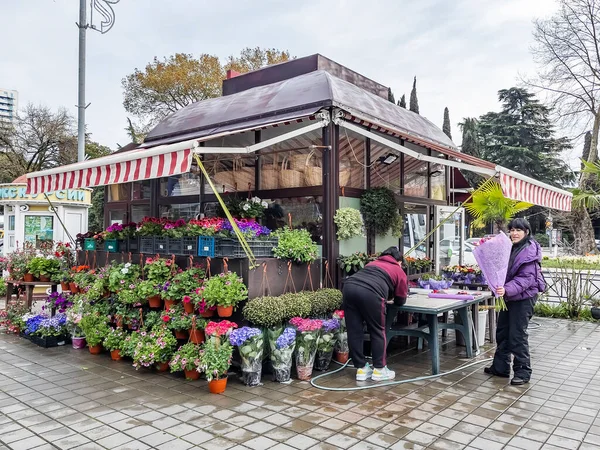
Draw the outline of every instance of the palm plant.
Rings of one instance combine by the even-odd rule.
[[[493,182],[483,182],[473,194],[469,202],[464,204],[465,208],[474,218],[473,226],[480,227],[486,224],[491,223],[495,224],[499,230],[505,230],[507,224],[516,214],[529,208],[534,205],[528,203],[509,199],[504,196],[500,184]]]
[[[583,206],[590,210],[595,210],[600,208],[600,162],[590,162],[583,160],[582,161],[583,168],[581,173],[586,173],[591,175],[591,179],[586,186],[582,186],[578,188],[572,189],[573,195],[573,201],[572,199],[573,206],[578,207]]]

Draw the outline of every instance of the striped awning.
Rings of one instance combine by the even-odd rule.
[[[504,195],[508,198],[554,209],[565,211],[571,211],[572,195],[570,192],[564,191],[534,180],[528,181],[522,176],[518,178],[507,173],[509,171],[501,166],[497,166],[500,172],[499,179]]]

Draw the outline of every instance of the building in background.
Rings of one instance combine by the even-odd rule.
[[[14,90],[10,90],[2,88],[0,88],[0,122],[8,122],[12,123],[17,115],[18,107],[18,92]]]

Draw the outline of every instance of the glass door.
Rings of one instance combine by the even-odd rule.
[[[435,206],[434,227],[437,227],[435,233],[435,241],[434,249],[436,273],[440,273],[442,267],[463,264],[464,256],[463,241],[464,243],[464,209],[459,207],[458,211],[455,207],[447,206]]]

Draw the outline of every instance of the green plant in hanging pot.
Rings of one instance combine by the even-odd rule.
[[[276,231],[273,235],[279,238],[278,244],[273,251],[274,255],[279,259],[291,260],[293,262],[299,264],[312,262],[316,260],[317,256],[317,246],[312,240],[311,235],[307,230],[301,229],[291,229],[287,227]]]
[[[334,218],[334,222],[337,227],[337,236],[338,240],[345,240],[357,237],[364,236],[364,222],[361,214],[359,210],[354,208],[346,207],[337,210]]]
[[[358,271],[363,268],[368,263],[377,258],[373,256],[369,256],[366,252],[355,252],[350,255],[346,256],[342,255],[338,257],[338,263],[341,270],[345,273],[349,274],[354,273]]]
[[[384,235],[393,227],[397,220],[398,214],[398,210],[394,193],[391,190],[381,187],[369,189],[361,196],[360,203],[360,208],[366,228],[377,235]]]

